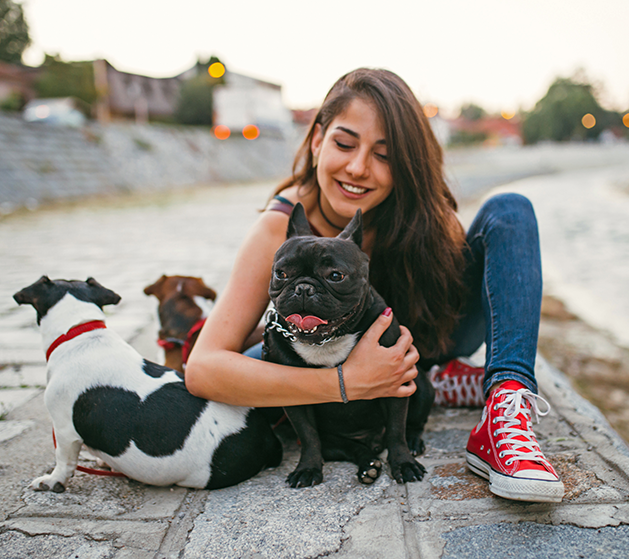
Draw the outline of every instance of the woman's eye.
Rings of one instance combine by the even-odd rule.
[[[283,280],[287,278],[287,274],[282,270],[276,270],[275,273],[275,277],[280,280]]]
[[[387,154],[378,153],[374,154],[381,160],[387,162],[388,162],[388,158]]]
[[[332,271],[328,277],[329,280],[335,282],[339,282],[343,280],[345,276],[340,272],[336,271]]]
[[[341,149],[351,149],[352,146],[347,144],[345,144],[337,140],[335,140],[336,145]]]

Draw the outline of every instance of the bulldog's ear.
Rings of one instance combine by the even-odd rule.
[[[313,234],[308,221],[306,215],[303,205],[298,202],[294,207],[291,213],[289,220],[287,232],[287,239],[296,236],[312,236]]]
[[[360,248],[362,248],[363,233],[362,224],[362,212],[360,208],[359,208],[350,222],[345,228],[337,237],[341,239],[351,240]]]
[[[86,281],[87,285],[92,289],[92,301],[101,308],[106,305],[117,304],[121,299],[121,297],[113,291],[106,288],[96,281],[93,277],[89,277]]]

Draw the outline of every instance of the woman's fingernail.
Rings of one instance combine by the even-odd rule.
[[[383,312],[382,314],[387,317],[391,315],[392,311],[391,307],[387,307]]]

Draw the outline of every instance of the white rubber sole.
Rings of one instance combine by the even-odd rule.
[[[492,493],[507,499],[531,502],[561,502],[565,492],[564,484],[559,480],[541,480],[526,478],[517,478],[505,475],[493,470],[489,464],[470,452],[466,452],[468,466],[471,471],[489,481],[489,488]]]

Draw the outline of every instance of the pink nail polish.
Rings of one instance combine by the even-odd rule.
[[[391,315],[392,311],[393,310],[389,307],[387,307],[383,312],[382,314],[387,317]]]

